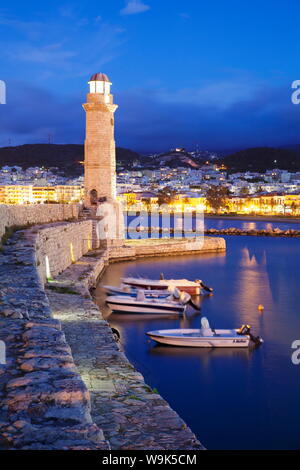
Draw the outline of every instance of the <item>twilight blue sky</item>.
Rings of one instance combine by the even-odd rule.
[[[217,0],[210,2],[199,0],[143,0],[53,1],[15,0],[0,8],[0,79],[5,81],[7,86],[7,105],[0,105],[0,146],[7,145],[10,138],[13,145],[48,141],[48,135],[53,134],[53,143],[82,143],[84,138],[84,113],[80,103],[85,101],[89,76],[97,71],[107,73],[113,83],[112,89],[119,107],[116,116],[116,135],[117,145],[144,152],[182,146],[192,149],[196,144],[205,149],[230,149],[263,145],[280,145],[300,143],[300,107],[291,103],[291,82],[300,78],[298,43],[300,28],[300,5],[298,0]]]

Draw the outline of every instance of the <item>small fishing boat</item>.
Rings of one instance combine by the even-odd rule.
[[[161,275],[161,279],[157,280],[150,279],[146,278],[136,278],[132,277],[122,278],[122,283],[139,289],[164,290],[170,288],[176,288],[187,293],[191,295],[200,295],[204,290],[208,292],[212,292],[214,290],[212,288],[207,286],[200,280],[190,281],[186,279],[164,279],[163,275]]]
[[[101,287],[106,290],[107,295],[119,295],[132,297],[136,297],[137,295],[138,289],[130,286],[128,285],[121,284],[121,286],[119,287],[107,285],[102,285]],[[169,297],[172,292],[172,290],[152,290],[148,289],[150,290],[144,290],[145,295],[148,299],[148,297],[161,298],[165,298]]]
[[[172,295],[165,299],[155,298],[146,298],[143,290],[139,290],[136,297],[116,296],[108,296],[106,300],[107,305],[109,306],[111,310],[117,313],[157,314],[177,314],[181,315],[184,314],[188,303],[191,297],[187,294],[188,297],[182,297],[175,301]]]
[[[223,329],[215,330],[210,327],[207,318],[203,317],[201,321],[201,329],[175,329],[151,331],[146,333],[149,337],[158,343],[174,346],[195,347],[204,347],[208,348],[223,347],[248,347],[251,341],[258,345],[264,341],[259,337],[256,337],[251,334],[249,325],[244,325],[239,329]]]

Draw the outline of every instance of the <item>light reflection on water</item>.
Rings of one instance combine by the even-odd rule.
[[[238,327],[243,323],[249,323],[255,333],[262,336],[266,342],[259,348],[246,350],[210,350],[173,348],[155,345],[146,338],[145,332],[156,329],[186,327],[199,328],[201,316],[190,309],[186,318],[137,318],[133,315],[112,315],[108,317],[110,324],[119,330],[127,356],[143,374],[149,385],[156,388],[180,414],[207,448],[241,449],[246,448],[300,448],[298,427],[300,420],[299,394],[300,390],[300,367],[291,363],[291,345],[294,339],[300,339],[300,315],[299,284],[300,246],[299,239],[255,237],[227,237],[227,252],[223,254],[156,258],[114,264],[109,267],[102,280],[104,284],[118,285],[120,277],[127,275],[145,275],[156,279],[162,271],[168,277],[185,277],[193,280],[197,278],[203,279],[205,283],[214,287],[214,296],[201,298],[202,315],[207,316],[212,326],[218,328]],[[263,304],[265,308],[262,314],[257,308],[258,304]],[[97,296],[101,296],[101,289],[97,289]],[[102,299],[99,304],[104,308]]]

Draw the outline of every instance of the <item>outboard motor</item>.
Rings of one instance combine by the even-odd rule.
[[[261,337],[252,335],[250,331],[251,329],[250,325],[245,325],[243,324],[240,329],[237,330],[237,334],[249,336],[251,340],[255,345],[259,345],[263,343],[263,339]]]
[[[184,292],[180,292],[179,300],[181,304],[185,305],[186,304],[191,300],[191,296],[188,293]]]
[[[212,291],[213,293],[213,288],[210,287],[204,284],[203,281],[197,279],[197,280],[194,281],[199,284],[204,290],[211,293]]]
[[[194,303],[189,293],[183,291],[179,291],[179,289],[175,287],[174,291],[173,292],[173,298],[179,301],[182,305],[188,304],[190,305],[197,311],[201,310],[201,307]]]

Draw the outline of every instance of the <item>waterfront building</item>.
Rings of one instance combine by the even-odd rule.
[[[61,185],[55,186],[44,186],[46,187],[29,185],[0,185],[0,204],[35,204],[48,202],[65,203],[74,203],[83,200],[84,190],[83,186],[72,185],[68,186]]]
[[[3,204],[18,204],[31,203],[33,198],[32,195],[32,185],[6,185],[0,187],[0,202]]]
[[[300,193],[264,193],[260,195],[234,196],[228,196],[225,200],[224,207],[220,207],[219,213],[226,213],[268,215],[300,215]],[[119,194],[118,200],[123,203],[124,207],[128,210],[144,211],[148,210],[157,211],[161,209],[158,203],[158,195],[153,192],[145,192],[124,192]],[[203,211],[207,213],[214,213],[213,209],[210,207],[206,198],[203,194],[190,192],[186,193],[181,192],[175,195],[173,199],[168,205],[170,210],[190,212],[194,210]]]

